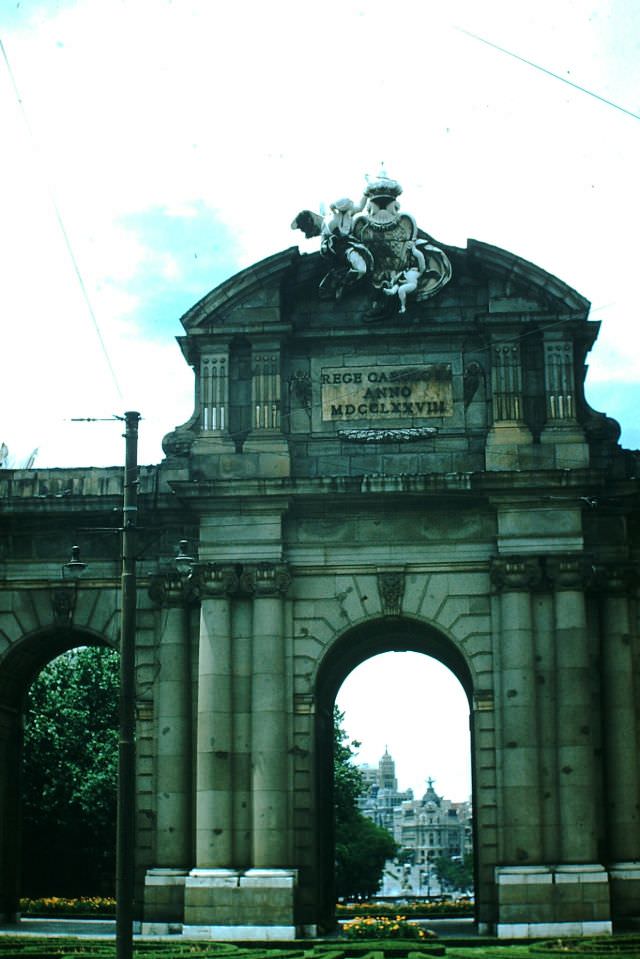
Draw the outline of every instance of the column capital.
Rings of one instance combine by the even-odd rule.
[[[596,565],[593,570],[593,584],[595,588],[612,595],[626,595],[632,592],[638,584],[640,577],[640,572],[636,564],[623,561]]]
[[[540,586],[543,581],[542,566],[541,559],[536,556],[512,556],[508,557],[497,557],[491,560],[490,575],[494,587],[497,592],[508,591],[530,591]]]
[[[588,558],[583,555],[548,556],[546,563],[547,576],[552,586],[557,590],[583,590],[589,586],[593,579],[593,567]]]
[[[203,563],[195,567],[191,578],[194,589],[200,599],[221,598],[230,596],[238,590],[239,578],[234,568],[229,565],[209,563]]]
[[[161,607],[173,607],[182,605],[187,601],[188,595],[185,578],[176,571],[154,574],[149,580],[148,591],[149,597],[154,604]]]
[[[275,564],[263,563],[244,567],[240,579],[241,591],[256,597],[275,596],[284,596],[290,586],[292,578],[287,566],[283,564]]]

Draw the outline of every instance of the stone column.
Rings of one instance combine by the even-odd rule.
[[[546,410],[546,423],[540,438],[541,445],[554,447],[552,460],[548,465],[558,468],[576,468],[588,466],[589,460],[589,450],[585,440],[584,431],[577,421],[576,414],[575,383],[573,352],[573,339],[566,331],[558,329],[552,329],[543,332],[544,347]]]
[[[150,588],[151,598],[162,604],[158,654],[158,671],[155,690],[156,762],[156,866],[161,867],[183,868],[191,866],[191,703],[190,640],[187,628],[187,612],[182,579],[178,576],[168,575],[157,580]]]
[[[229,594],[236,587],[237,579],[232,569],[210,565],[200,570],[201,607],[198,670],[198,696],[196,750],[196,867],[202,869],[228,867],[232,866],[232,793],[231,758],[232,747],[231,652],[231,623]]]
[[[599,570],[599,582],[603,590],[601,614],[604,717],[603,730],[604,740],[606,833],[613,916],[617,919],[636,922],[640,917],[640,816],[638,806],[640,791],[640,746],[634,680],[634,661],[630,609],[631,594],[636,581],[636,571],[622,563]]]
[[[284,628],[284,596],[290,582],[289,574],[284,566],[264,564],[252,570],[254,590],[253,633],[252,746],[253,858],[253,865],[258,869],[285,867],[289,859],[288,798],[288,750],[286,692],[287,687]]]
[[[596,803],[597,790],[594,775],[594,734],[592,708],[592,675],[595,668],[587,627],[585,596],[585,565],[582,556],[551,557],[546,565],[555,587],[555,616],[556,666],[558,702],[557,709],[557,754],[560,827],[560,854],[562,862],[571,864],[594,863],[598,858]]]
[[[219,462],[223,454],[234,454],[235,445],[229,433],[230,398],[229,393],[229,343],[219,342],[215,350],[204,350],[200,357],[200,363],[196,383],[196,404],[198,432],[190,453],[196,458],[198,470],[207,476],[216,474]]]
[[[251,840],[252,820],[251,797],[251,699],[252,677],[252,615],[251,600],[242,595],[241,589],[241,595],[234,603],[232,624],[234,677],[233,682],[234,725],[233,734],[233,765],[232,769],[234,786],[233,799],[233,861],[238,868],[245,868],[251,864]]]
[[[604,731],[605,777],[605,804],[607,811],[607,826],[609,859],[615,862],[632,860],[640,861],[640,815],[638,807],[640,780],[638,765],[640,758],[634,684],[634,669],[630,622],[629,595],[633,582],[631,570],[619,564],[602,570],[602,584],[604,588],[602,626],[602,659],[605,714]]]
[[[251,430],[243,445],[243,455],[250,454],[257,458],[255,470],[259,476],[288,476],[290,472],[290,456],[288,444],[282,432],[281,413],[281,395],[282,391],[281,374],[281,344],[276,338],[254,339],[252,344],[251,365],[251,387],[252,397]]]
[[[502,781],[501,796],[503,846],[500,857],[505,865],[534,866],[542,862],[539,749],[536,702],[535,645],[533,630],[531,591],[541,580],[539,559],[514,557],[495,559],[492,568],[492,579],[500,595],[500,732]]]
[[[522,370],[520,345],[512,338],[505,338],[503,334],[495,334],[492,338],[492,406],[493,424],[487,435],[485,456],[487,470],[508,470],[521,468],[518,447],[532,444],[532,435],[524,420]]]
[[[149,596],[159,607],[160,622],[157,661],[157,673],[154,690],[155,760],[155,866],[145,872],[144,909],[146,931],[165,931],[166,923],[182,921],[184,906],[184,887],[192,856],[192,748],[191,743],[192,727],[190,639],[184,579],[175,573],[154,577],[150,583]]]

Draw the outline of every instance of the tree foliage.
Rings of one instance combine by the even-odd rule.
[[[344,715],[334,706],[334,790],[336,857],[336,893],[339,898],[369,898],[377,892],[382,876],[385,860],[395,857],[397,846],[390,833],[362,814],[357,805],[357,799],[365,791],[363,777],[352,761],[359,743],[348,741],[348,737],[342,726]]]
[[[112,894],[114,886],[114,862],[117,785],[118,719],[118,657],[116,651],[92,647],[71,650],[51,662],[39,675],[30,688],[26,704],[23,770],[23,843],[22,896],[56,895],[67,896]]]
[[[474,882],[474,878],[473,855],[467,855],[464,860],[457,857],[453,859],[443,856],[437,858],[434,863],[435,872],[441,885],[446,885],[451,889],[457,891],[465,891],[473,888]]]

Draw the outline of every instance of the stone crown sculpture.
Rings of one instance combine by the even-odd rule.
[[[401,185],[382,170],[376,178],[369,180],[359,203],[345,196],[333,202],[326,217],[309,210],[303,210],[293,219],[292,228],[302,230],[307,238],[321,236],[321,254],[331,261],[330,269],[322,279],[319,289],[321,297],[339,300],[347,292],[356,287],[369,286],[373,301],[369,315],[373,317],[387,316],[397,303],[399,313],[405,314],[409,298],[421,301],[433,296],[452,278],[451,264],[446,254],[431,242],[427,235],[419,231],[413,216],[401,210],[398,198],[402,191]]]

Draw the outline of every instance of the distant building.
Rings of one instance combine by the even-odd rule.
[[[414,865],[424,864],[441,856],[465,859],[472,851],[472,807],[470,802],[454,802],[437,795],[432,777],[427,780],[427,789],[422,799],[414,799],[413,790],[399,791],[393,758],[386,749],[377,767],[367,764],[358,767],[365,781],[366,792],[358,801],[359,810],[377,824],[391,832],[407,860],[411,860]]]
[[[393,825],[394,837],[402,849],[412,851],[412,860],[415,865],[425,864],[440,857],[465,859],[472,851],[472,808],[470,802],[453,802],[438,795],[433,787],[434,780],[429,778],[427,784],[428,788],[421,800],[410,799],[402,802],[394,808]]]
[[[358,767],[363,776],[367,789],[366,793],[358,800],[360,811],[378,825],[394,834],[394,811],[403,801],[413,801],[413,793],[411,789],[402,792],[398,791],[394,760],[385,747],[385,752],[379,763],[377,768],[365,764]]]

